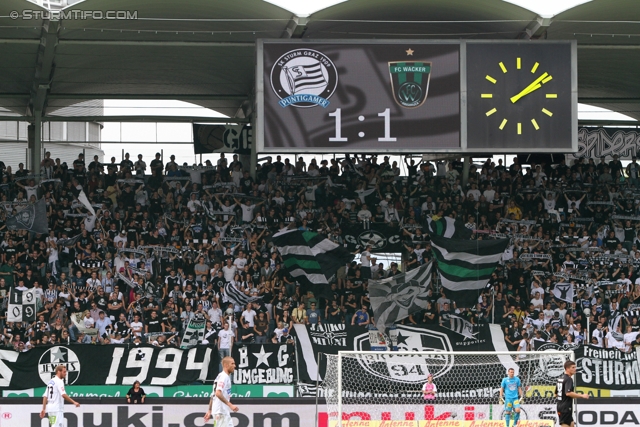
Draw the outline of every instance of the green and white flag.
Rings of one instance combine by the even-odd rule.
[[[347,250],[318,233],[294,229],[281,231],[274,235],[272,239],[284,261],[284,269],[297,281],[302,285],[304,291],[311,290],[316,297],[330,297],[329,280],[336,273],[338,269],[351,261],[354,257]]]
[[[486,288],[490,278],[502,257],[504,251],[509,243],[509,239],[485,240],[479,240],[475,241],[469,240],[453,239],[432,235],[432,248],[434,256],[438,263],[438,270],[442,285],[446,290],[447,297],[454,301],[458,307],[473,307],[477,304],[479,293]]]
[[[472,231],[465,226],[462,220],[452,218],[448,216],[443,217],[436,220],[427,217],[428,229],[431,235],[441,236],[449,238],[471,239]]]
[[[195,346],[201,342],[204,338],[205,329],[206,323],[206,319],[203,317],[198,318],[194,317],[195,318],[190,319],[184,332],[180,347],[182,349],[187,349]]]

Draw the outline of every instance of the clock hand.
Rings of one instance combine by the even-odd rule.
[[[549,76],[546,72],[540,76],[518,94],[510,98],[511,102],[514,103],[518,101],[519,99],[536,90],[541,88],[541,82]]]
[[[514,103],[518,101],[519,99],[532,92],[540,88],[541,86],[540,82],[546,78],[548,73],[544,73],[544,74],[535,80],[518,94],[510,98],[511,102]]]
[[[539,83],[534,87],[532,86],[535,82],[528,86],[528,90],[523,96],[536,90],[540,88],[542,84],[545,84],[552,79],[552,76],[547,73],[545,73],[538,79],[543,78],[540,83]]]

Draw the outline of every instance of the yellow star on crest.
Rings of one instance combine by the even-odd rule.
[[[406,50],[407,55],[409,56],[413,56],[414,50],[413,50],[410,48]]]

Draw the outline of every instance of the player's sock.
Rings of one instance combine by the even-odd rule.
[[[513,419],[513,426],[516,427],[520,417],[520,413],[518,412],[516,412]]]
[[[510,413],[507,413],[506,415],[505,413],[506,427],[510,427],[510,421],[511,417]]]

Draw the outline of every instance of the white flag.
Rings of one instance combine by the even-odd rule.
[[[574,287],[572,283],[557,283],[554,288],[552,292],[554,296],[558,299],[571,303],[574,301]]]
[[[83,190],[81,190],[79,195],[78,196],[78,200],[95,218],[96,214],[96,213],[94,209]]]

